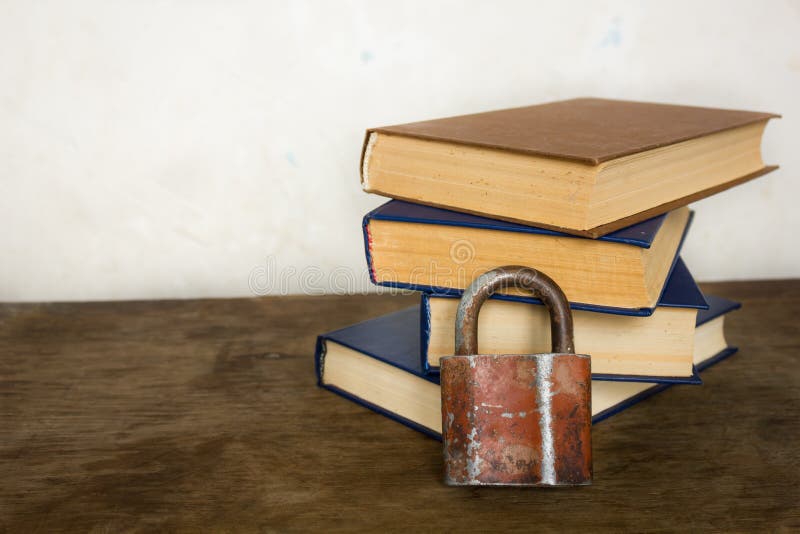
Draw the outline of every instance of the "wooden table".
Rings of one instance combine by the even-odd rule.
[[[595,484],[588,488],[552,490],[471,489],[446,488],[440,481],[441,444],[314,386],[313,353],[315,334],[416,303],[415,298],[382,296],[308,297],[116,303],[1,305],[0,314],[0,532],[167,530],[200,531],[414,530],[720,530],[757,531],[800,527],[800,281],[705,284],[706,291],[743,301],[745,307],[728,319],[728,339],[741,353],[705,372],[703,387],[677,386],[594,427]]]

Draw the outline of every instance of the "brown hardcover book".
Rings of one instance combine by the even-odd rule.
[[[775,169],[764,165],[761,155],[761,138],[767,121],[778,114],[587,98],[552,103],[372,129],[367,131],[362,154],[361,173],[363,190],[395,198],[544,227],[590,237],[600,236],[710,195]]]

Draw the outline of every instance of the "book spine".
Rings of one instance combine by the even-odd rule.
[[[324,369],[324,362],[326,351],[325,336],[318,336],[316,341],[314,362],[317,381],[318,386],[323,386],[323,382],[322,380]]]
[[[421,368],[428,374],[438,374],[439,370],[438,367],[434,369],[430,365],[428,359],[429,346],[432,327],[431,325],[430,296],[426,293],[422,293],[420,301],[420,348]]]
[[[372,283],[376,285],[384,285],[386,284],[379,283],[376,278],[373,259],[371,254],[373,244],[372,237],[369,225],[371,218],[372,212],[365,215],[362,221],[362,230],[364,242],[365,255],[369,276]]]

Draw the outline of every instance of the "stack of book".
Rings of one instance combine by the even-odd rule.
[[[479,274],[501,265],[514,264],[540,269],[561,285],[573,309],[576,352],[592,355],[592,411],[594,423],[674,384],[701,385],[699,372],[736,351],[726,343],[723,326],[725,315],[740,304],[701,293],[679,253],[694,216],[685,205],[776,169],[763,163],[760,150],[763,131],[773,114],[586,98],[368,130],[360,167],[364,190],[394,199],[364,216],[363,231],[367,263],[374,284],[420,291],[420,305],[318,336],[316,364],[319,385],[432,436],[440,436],[441,422],[438,365],[441,357],[454,353],[454,324],[459,295]],[[480,354],[550,353],[549,317],[540,301],[514,289],[497,294],[484,305],[478,319]]]

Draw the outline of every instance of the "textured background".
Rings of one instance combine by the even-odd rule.
[[[361,215],[383,200],[360,192],[357,168],[362,132],[367,127],[588,95],[781,112],[784,118],[769,125],[764,143],[765,161],[783,166],[776,173],[695,204],[697,214],[683,254],[698,280],[800,276],[798,195],[800,86],[800,2],[388,2],[151,2],[117,1],[38,2],[0,1],[0,300],[19,301],[231,296],[287,292],[360,291],[368,289],[360,230]]]

